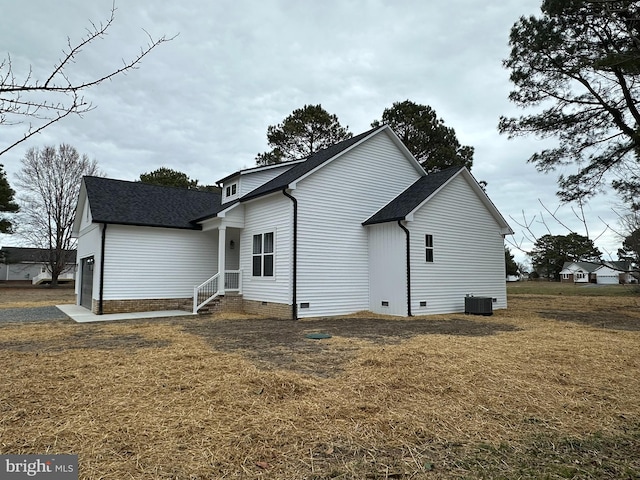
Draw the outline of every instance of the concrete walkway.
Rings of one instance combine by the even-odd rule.
[[[85,308],[78,305],[57,305],[56,307],[73,320],[78,323],[84,323],[110,321],[137,319],[162,318],[181,316],[192,316],[191,312],[175,310],[167,311],[139,312],[112,314],[97,315]]]

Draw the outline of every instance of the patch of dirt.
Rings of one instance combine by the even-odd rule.
[[[237,353],[249,358],[261,368],[266,370],[282,368],[304,373],[327,377],[341,372],[345,364],[354,357],[363,340],[382,346],[399,343],[418,335],[434,335],[479,336],[493,335],[499,332],[518,330],[514,326],[471,316],[466,318],[389,320],[382,318],[350,317],[292,321],[257,318],[251,319],[216,319],[207,316],[169,319],[133,320],[126,323],[151,324],[168,323],[204,339],[213,348],[224,352]],[[132,349],[165,346],[162,341],[148,339],[136,334],[117,334],[105,331],[103,325],[89,324],[80,326],[71,334],[63,339],[19,341],[7,339],[0,341],[0,349],[24,352],[56,352],[72,349],[94,348],[103,350]],[[1,284],[0,289],[0,308],[17,308],[33,306],[52,305],[75,302],[74,288],[65,287],[51,288],[44,287],[16,286]],[[305,338],[305,334],[318,332],[331,334],[336,340],[314,340]]]
[[[626,307],[601,309],[594,309],[590,311],[578,311],[556,310],[539,311],[537,312],[541,317],[554,320],[581,324],[599,328],[615,330],[636,331],[640,331],[640,308],[631,308],[627,306]]]
[[[189,333],[202,337],[217,350],[233,353],[239,353],[249,358],[263,369],[282,368],[327,377],[341,372],[344,364],[355,356],[359,346],[357,341],[364,340],[383,346],[398,343],[419,335],[435,335],[484,336],[519,329],[511,325],[481,321],[477,316],[473,319],[455,318],[444,320],[427,319],[413,320],[395,320],[359,318],[354,317],[293,321],[266,319],[244,320],[213,320],[205,318],[181,321],[182,328]],[[337,338],[348,341],[334,342],[330,340],[315,340],[304,337],[309,333],[327,333]]]

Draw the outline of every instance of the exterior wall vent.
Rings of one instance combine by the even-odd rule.
[[[381,304],[383,307],[387,307],[389,306],[389,302],[387,301],[382,301]]]
[[[309,302],[302,302],[304,303],[300,303],[300,308],[302,309],[306,309],[310,308],[310,306]]]
[[[425,307],[427,306],[427,302],[425,301],[420,301],[420,307]]]
[[[493,315],[493,299],[490,297],[483,297],[465,296],[465,314],[483,315],[488,316]]]

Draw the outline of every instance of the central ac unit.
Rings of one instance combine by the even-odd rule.
[[[469,314],[482,315],[488,316],[493,314],[492,303],[493,305],[493,299],[490,297],[483,297],[465,296],[465,314]]]

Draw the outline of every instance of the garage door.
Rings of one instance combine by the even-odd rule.
[[[82,259],[81,270],[81,280],[80,301],[80,305],[90,310],[91,310],[92,306],[93,275],[94,265],[94,257],[93,256]]]
[[[612,275],[599,275],[598,273],[597,278],[597,283],[600,284],[618,284],[619,282],[619,278],[618,274]]]

